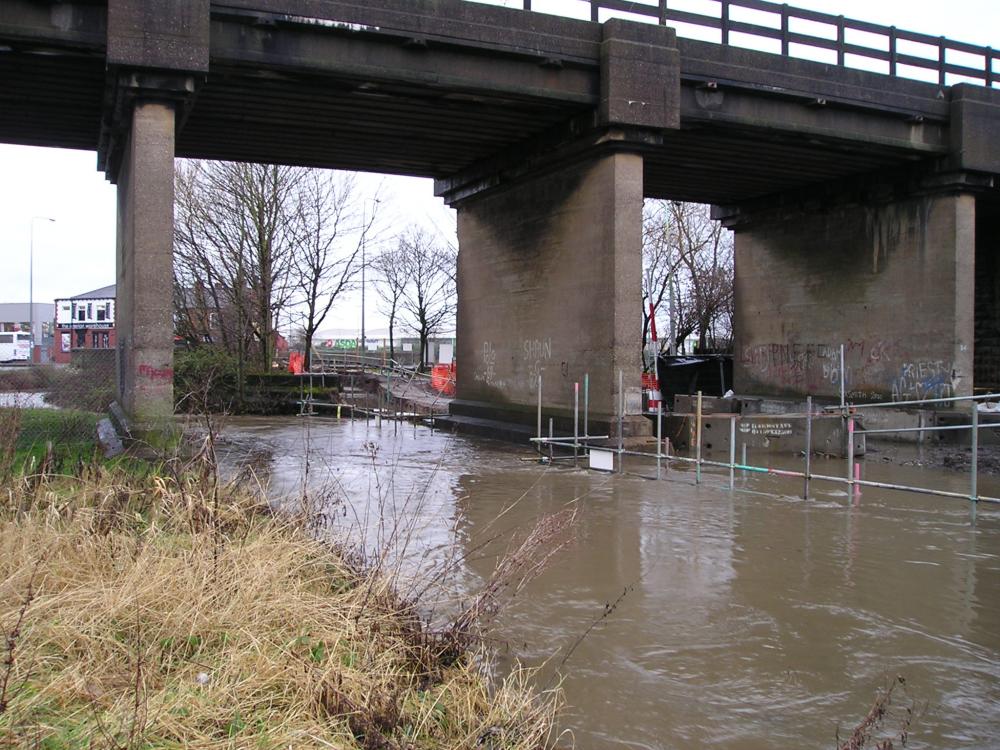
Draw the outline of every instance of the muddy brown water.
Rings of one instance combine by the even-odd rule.
[[[377,517],[406,518],[406,544],[416,565],[460,559],[450,582],[459,597],[473,593],[490,575],[498,553],[543,515],[569,506],[578,508],[574,542],[506,608],[495,625],[502,655],[540,667],[539,685],[561,678],[568,705],[563,719],[579,748],[829,748],[867,713],[876,689],[896,674],[906,677],[908,692],[898,705],[920,704],[908,748],[1000,748],[1000,509],[981,505],[973,527],[967,502],[870,488],[854,500],[840,486],[814,483],[812,500],[801,500],[801,481],[767,476],[737,476],[737,493],[728,491],[728,473],[707,471],[698,487],[690,469],[676,466],[663,481],[647,480],[656,468],[636,460],[625,475],[604,475],[566,466],[546,468],[533,462],[528,449],[406,426],[292,417],[231,419],[225,429],[228,466],[253,453],[270,474],[274,494],[299,491],[303,481],[351,497],[350,508],[333,500],[339,523],[368,530],[370,545],[392,540]],[[967,474],[868,462],[865,478],[967,491]],[[816,460],[814,472],[840,475],[843,464]],[[981,493],[1000,496],[1000,479],[982,477]]]

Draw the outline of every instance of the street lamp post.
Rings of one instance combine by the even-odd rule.
[[[33,257],[34,231],[35,221],[40,220],[54,223],[55,219],[43,216],[35,216],[31,218],[30,229],[29,266],[29,315],[30,337],[30,345],[29,362],[33,362],[36,339],[36,330],[34,318],[33,297]]]
[[[365,241],[368,236],[368,227],[364,225],[368,224],[368,207],[366,203],[361,210],[361,362],[364,363],[365,352],[369,349],[365,344]]]
[[[362,259],[361,272],[361,362],[363,362],[367,352],[365,326],[365,294],[366,254],[366,244],[368,229],[367,204],[363,203],[361,250]],[[380,198],[373,198],[373,214],[372,219],[374,223],[376,208],[380,202]]]

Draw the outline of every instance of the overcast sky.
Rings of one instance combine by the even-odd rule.
[[[4,260],[0,277],[0,302],[28,301],[30,234],[34,225],[34,301],[48,301],[114,283],[115,207],[115,190],[96,169],[96,155],[92,152],[32,148],[0,144],[0,257]],[[793,5],[963,41],[1000,48],[1000,0],[839,0],[794,0]],[[454,213],[433,196],[431,180],[365,175],[361,183],[373,194],[379,188],[386,220],[400,227],[417,221],[454,239]],[[355,294],[332,312],[324,328],[348,328],[358,325],[360,305]],[[533,0],[533,7],[541,11],[562,10],[564,15],[589,16],[588,5],[577,0]],[[719,5],[712,0],[670,0],[670,6],[715,14]],[[366,305],[369,330],[383,325],[371,294]],[[519,0],[495,4],[521,5]],[[52,217],[54,223],[31,217]]]

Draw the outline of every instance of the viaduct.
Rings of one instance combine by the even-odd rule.
[[[708,202],[736,237],[736,389],[742,392],[831,395],[839,390],[839,345],[846,345],[846,379],[852,400],[968,394],[975,385],[1000,385],[1000,54],[992,50],[756,0],[719,0],[715,17],[670,9],[668,1],[591,0],[591,21],[532,12],[449,0],[4,0],[0,5],[0,142],[96,150],[99,166],[118,187],[119,389],[127,412],[146,422],[172,412],[171,258],[174,157],[260,161],[433,177],[436,193],[459,211],[458,413],[532,420],[538,371],[545,371],[544,403],[550,413],[572,408],[572,382],[589,371],[591,414],[608,419],[616,410],[619,369],[628,386],[639,382],[638,322],[642,198]],[[712,33],[717,43],[677,38],[676,24],[694,24]],[[774,45],[771,53],[729,44],[742,34]],[[844,65],[859,58],[881,68],[881,74]],[[825,63],[792,56],[807,47]],[[623,11],[653,23],[604,16]]]

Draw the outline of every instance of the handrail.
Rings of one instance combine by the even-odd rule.
[[[1000,62],[1000,52],[992,48],[858,20],[766,0],[715,0],[719,5],[719,15],[714,15],[670,8],[670,0],[656,0],[655,4],[633,0],[589,0],[591,21],[599,22],[602,10],[655,18],[658,24],[679,23],[719,30],[722,44],[731,44],[730,35],[737,34],[780,41],[781,56],[790,57],[792,45],[836,52],[838,67],[845,67],[848,56],[888,63],[888,76],[914,78],[900,74],[900,67],[917,68],[936,72],[938,85],[946,86],[948,74],[974,79],[989,89],[1000,82],[1000,65],[994,66],[994,62]],[[733,9],[767,13],[773,17],[774,26],[732,18]],[[883,37],[884,48],[848,41],[849,31]],[[797,20],[829,26],[830,37],[791,28]],[[982,68],[949,60],[949,53],[972,54],[983,58]],[[924,57],[910,50],[899,51],[900,42],[928,47],[930,56]],[[531,10],[531,0],[522,0],[523,10]]]

